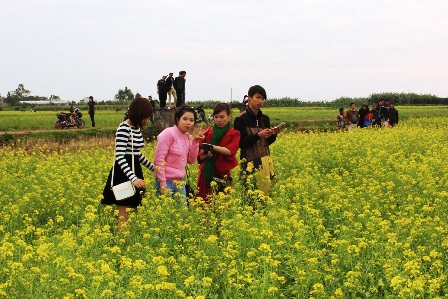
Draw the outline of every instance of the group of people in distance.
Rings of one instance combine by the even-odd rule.
[[[160,109],[165,109],[167,104],[167,97],[168,99],[168,107],[173,108],[171,101],[172,97],[174,99],[175,107],[182,107],[185,103],[185,85],[186,81],[185,77],[186,75],[186,71],[180,71],[178,77],[174,78],[171,72],[168,76],[164,75],[157,83],[157,92],[159,97],[160,105]]]
[[[390,100],[380,100],[378,104],[374,103],[372,105],[372,109],[369,110],[368,104],[363,104],[361,108],[357,111],[354,103],[350,103],[350,109],[345,112],[344,108],[340,108],[338,116],[336,117],[337,121],[337,127],[339,130],[350,129],[357,127],[363,128],[372,126],[381,127],[393,127],[397,125],[399,120],[398,112],[394,104],[390,103]]]
[[[205,203],[209,203],[212,195],[217,192],[226,191],[226,187],[232,185],[231,170],[239,164],[235,154],[240,148],[241,179],[247,179],[249,175],[253,174],[253,187],[263,191],[269,195],[274,172],[269,146],[275,141],[280,130],[276,127],[272,128],[269,117],[260,110],[267,97],[265,89],[257,84],[249,88],[246,110],[234,119],[234,127],[231,126],[231,109],[228,103],[217,103],[213,110],[214,126],[204,129],[195,127],[197,116],[196,111],[191,107],[183,105],[174,114],[175,125],[164,129],[157,137],[157,143],[153,163],[144,157],[140,150],[145,146],[141,130],[148,122],[152,114],[152,106],[148,100],[140,97],[133,100],[128,111],[128,118],[119,125],[116,134],[116,143],[114,165],[109,174],[103,193],[102,203],[108,205],[117,205],[119,218],[118,227],[120,231],[122,224],[128,220],[127,208],[137,208],[142,202],[142,195],[147,188],[143,175],[141,164],[154,173],[155,177],[155,188],[158,195],[166,195],[172,197],[177,202],[183,205],[187,203],[187,192],[185,186],[187,164],[193,164],[197,161],[199,165],[198,181],[195,196],[201,198]],[[117,201],[110,187],[130,180],[137,190],[134,195],[126,199]],[[135,170],[130,169],[133,159]]]

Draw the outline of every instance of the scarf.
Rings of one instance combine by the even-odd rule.
[[[225,127],[221,128],[220,128],[215,124],[214,123],[213,130],[213,135],[212,139],[210,143],[214,145],[219,145],[220,142],[225,135],[228,131],[230,127],[230,122],[228,122],[228,123]],[[205,161],[203,170],[204,172],[204,177],[207,182],[211,182],[214,174],[215,158],[215,153],[213,153],[213,156]]]

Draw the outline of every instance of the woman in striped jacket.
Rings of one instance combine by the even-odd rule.
[[[142,203],[142,191],[146,190],[146,186],[141,165],[143,165],[153,172],[154,164],[147,160],[140,151],[144,145],[144,141],[141,130],[148,122],[153,113],[151,104],[147,99],[139,97],[133,100],[129,107],[128,118],[120,124],[116,132],[115,145],[115,167],[110,171],[108,179],[103,191],[103,195],[102,204],[110,205],[115,204],[118,209],[118,230],[120,230],[123,223],[128,220],[127,208],[136,208]],[[112,170],[114,169],[113,182],[114,186],[130,180],[136,189],[136,193],[131,197],[123,200],[117,201],[111,189]],[[135,171],[132,170],[132,160],[134,160]]]

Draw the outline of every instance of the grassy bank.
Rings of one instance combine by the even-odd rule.
[[[84,113],[84,119],[86,122],[86,128],[82,129],[72,128],[60,130],[55,129],[56,115],[54,111],[41,111],[37,112],[25,111],[0,111],[0,143],[7,143],[14,142],[18,138],[24,138],[45,139],[56,141],[97,137],[104,137],[113,136],[114,132],[116,128],[123,118],[124,111],[100,110],[95,114],[96,128],[92,129],[88,113]],[[272,108],[263,108],[263,112],[271,117],[271,125],[275,125],[281,122],[285,122],[290,131],[331,131],[336,129],[335,124],[335,119],[338,111],[334,109],[318,107],[276,107]],[[401,121],[414,118],[437,116],[448,116],[448,106],[401,106],[396,108],[398,108]],[[238,109],[233,109],[233,117],[236,117],[239,113]],[[211,110],[206,110],[207,115],[211,113]]]

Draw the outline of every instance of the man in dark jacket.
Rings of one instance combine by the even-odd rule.
[[[95,111],[95,102],[93,98],[93,96],[89,96],[88,109],[88,113],[89,113],[92,124],[92,127],[95,127],[95,121],[94,117]]]
[[[395,105],[393,104],[391,104],[388,113],[388,121],[391,127],[397,126],[399,118],[398,113],[399,112],[395,109]]]
[[[166,84],[166,76],[162,76],[162,80],[161,78],[157,83],[157,92],[159,96],[160,106],[161,109],[164,109],[166,106],[167,95]]]
[[[186,72],[187,71],[180,71],[179,74],[179,76],[174,79],[173,86],[176,92],[177,97],[176,106],[176,107],[180,107],[184,105],[185,103],[185,86],[186,78],[185,80]]]
[[[240,158],[242,161],[241,166],[242,172],[241,176],[243,180],[250,174],[254,173],[255,181],[255,188],[262,190],[268,195],[271,188],[271,181],[274,176],[274,171],[270,154],[269,145],[275,142],[279,130],[271,127],[269,116],[263,114],[260,109],[263,105],[266,99],[266,92],[263,87],[256,85],[250,88],[248,92],[248,105],[245,111],[234,120],[234,128],[240,132]]]

